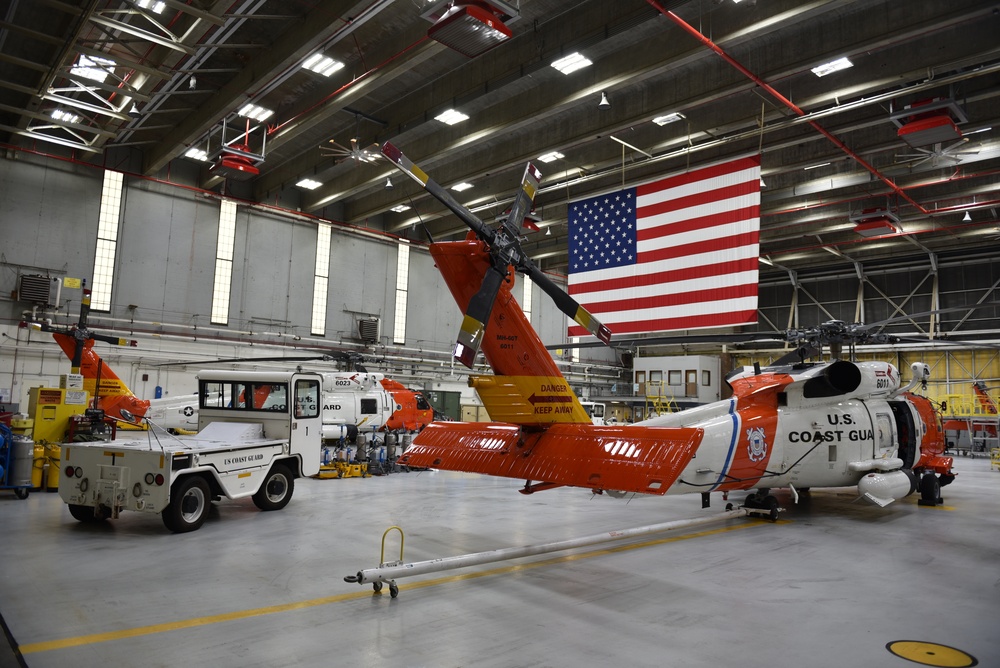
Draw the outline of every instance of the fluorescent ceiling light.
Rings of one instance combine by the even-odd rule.
[[[138,0],[138,7],[146,9],[150,9],[153,13],[160,14],[165,7],[165,2],[152,0]]]
[[[274,112],[270,110],[251,103],[246,105],[238,112],[240,116],[248,117],[256,120],[262,122],[271,116]]]
[[[554,161],[565,157],[563,154],[557,151],[553,151],[537,157],[539,160],[545,163],[549,163]]]
[[[53,119],[70,123],[77,123],[81,120],[80,116],[71,113],[60,109],[55,109],[50,114]]]
[[[842,58],[822,64],[812,69],[812,72],[818,77],[822,77],[834,72],[852,67],[853,63],[846,57],[842,57]]]
[[[390,210],[397,213],[401,213],[406,211],[410,209],[408,205],[401,204],[391,208]]]
[[[206,151],[195,147],[191,147],[185,152],[184,156],[190,158],[202,161],[207,161],[208,157]]]
[[[435,117],[435,119],[449,125],[453,125],[468,119],[470,117],[463,113],[453,109],[448,109]]]
[[[822,163],[804,167],[803,169],[805,170],[809,170],[829,165],[832,163],[828,162],[824,162],[826,163]]]
[[[453,186],[451,188],[457,192],[462,192],[473,187],[473,185],[464,181]]]
[[[89,79],[103,83],[116,65],[115,61],[108,59],[97,57],[92,57],[80,54],[76,64],[70,71],[72,75]]]
[[[325,56],[319,52],[309,57],[303,62],[302,67],[327,77],[344,67],[344,63]]]
[[[987,128],[982,128],[977,130],[966,132],[963,134],[966,136],[975,134],[985,132],[992,130],[992,127],[985,127]]]
[[[653,119],[653,122],[658,125],[661,126],[684,119],[685,117],[684,115],[678,112],[673,113],[657,117]]]
[[[308,178],[304,178],[295,184],[296,186],[304,188],[310,190],[314,190],[323,184],[318,181]]]
[[[567,75],[575,71],[591,65],[591,61],[576,51],[551,63],[552,67]]]

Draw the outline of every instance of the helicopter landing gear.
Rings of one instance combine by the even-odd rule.
[[[921,496],[918,501],[918,505],[923,506],[935,506],[943,504],[943,500],[940,494],[940,488],[942,484],[937,475],[931,472],[927,472],[921,476],[918,487]],[[952,482],[949,478],[948,482]]]
[[[748,495],[744,501],[743,507],[759,512],[752,513],[759,516],[765,516],[773,522],[777,521],[780,509],[778,500],[773,496],[769,494],[769,489],[764,488]]]

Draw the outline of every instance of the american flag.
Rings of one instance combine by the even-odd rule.
[[[571,202],[569,209],[569,294],[611,329],[613,334],[631,334],[753,324],[757,320],[760,178],[760,160],[756,156],[711,166],[584,200]],[[569,336],[587,336],[587,330],[574,324],[568,330]]]

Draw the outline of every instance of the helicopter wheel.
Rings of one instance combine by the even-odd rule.
[[[779,501],[774,497],[769,495],[763,499],[763,504],[762,502],[763,509],[769,510],[768,518],[773,522],[776,522],[778,518],[779,508]]]
[[[925,506],[935,506],[943,502],[940,496],[940,483],[937,476],[933,473],[925,473],[921,478],[919,482],[919,489],[921,497],[918,501],[918,505]]]

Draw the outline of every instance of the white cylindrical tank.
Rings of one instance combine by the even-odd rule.
[[[7,482],[8,486],[15,487],[30,487],[32,483],[32,473],[34,442],[29,438],[15,434],[12,439],[12,460]]]
[[[901,499],[916,491],[916,478],[908,468],[885,473],[881,472],[871,472],[864,476],[858,483],[859,494],[865,499],[877,505],[884,506],[895,500]]]

